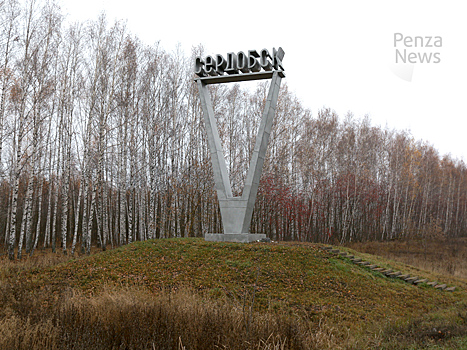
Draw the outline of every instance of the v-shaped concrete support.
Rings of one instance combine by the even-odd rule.
[[[209,92],[205,83],[200,78],[197,82],[202,105],[210,150],[216,188],[221,212],[224,234],[206,234],[205,239],[212,241],[226,241],[249,242],[258,240],[267,237],[263,234],[250,234],[249,230],[263,165],[275,113],[281,80],[281,72],[274,71],[269,91],[258,132],[243,192],[241,197],[233,197],[225,160],[211,101]]]

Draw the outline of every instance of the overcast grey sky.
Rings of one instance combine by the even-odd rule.
[[[393,1],[346,0],[314,1],[291,0],[285,1],[264,1],[242,0],[226,2],[179,0],[162,1],[146,0],[61,0],[62,8],[70,20],[96,19],[100,12],[105,11],[109,20],[125,19],[129,30],[147,44],[159,41],[164,50],[173,51],[179,43],[188,56],[192,46],[203,44],[208,54],[268,49],[281,46],[285,50],[284,65],[288,87],[314,115],[323,107],[333,108],[342,118],[349,110],[359,119],[368,113],[373,124],[401,130],[409,129],[416,140],[423,139],[434,145],[443,154],[450,153],[453,157],[467,161],[467,144],[466,140],[467,120],[466,102],[467,90],[467,25],[464,1],[397,0]],[[422,37],[423,43],[416,41],[416,36]]]

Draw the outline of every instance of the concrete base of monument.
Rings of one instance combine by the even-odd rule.
[[[241,234],[235,233],[231,233],[229,234],[205,234],[205,241],[226,242],[239,242],[244,243],[253,242],[264,239],[268,239],[267,238],[266,234],[261,234],[239,233]]]

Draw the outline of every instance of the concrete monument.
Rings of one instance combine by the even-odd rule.
[[[281,79],[285,77],[282,61],[285,52],[280,47],[271,55],[267,49],[263,49],[259,53],[255,50],[249,50],[247,56],[244,52],[232,53],[227,53],[227,59],[220,55],[195,58],[195,74],[204,115],[207,134],[213,168],[215,185],[219,202],[224,233],[213,233],[204,235],[206,241],[250,242],[265,239],[266,234],[257,234],[249,232],[252,215],[272,126],[280,87]],[[242,195],[238,197],[233,197],[226,164],[210,97],[207,85],[261,79],[272,79],[256,140]]]

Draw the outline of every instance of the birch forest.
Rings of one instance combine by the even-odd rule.
[[[193,73],[194,56],[203,54],[203,46],[193,47],[190,58],[179,49],[167,51],[158,44],[144,44],[126,28],[124,22],[109,23],[104,14],[94,21],[67,24],[60,7],[51,2],[30,0],[24,4],[13,0],[0,0],[0,253],[15,259],[43,248],[67,254],[90,253],[91,247],[104,249],[142,240],[175,237],[201,237],[206,233],[222,233],[221,222],[201,108]],[[459,237],[467,234],[467,168],[463,161],[439,153],[429,142],[417,140],[408,132],[373,126],[368,116],[339,115],[327,107],[312,114],[287,87],[286,78],[282,85],[250,231],[266,234],[272,239],[343,243],[351,241],[382,240],[411,237]],[[252,88],[230,83],[209,86],[235,196],[241,193],[268,89],[268,81],[261,81]]]

